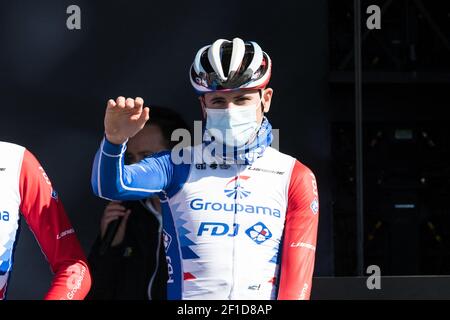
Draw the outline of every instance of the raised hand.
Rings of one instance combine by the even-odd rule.
[[[107,103],[104,122],[105,130],[105,134],[108,141],[115,144],[123,144],[127,139],[132,137],[142,129],[149,118],[149,107],[143,107],[144,101],[142,98],[138,97],[134,99],[130,98],[125,99],[124,97],[120,96],[116,100],[110,99]]]

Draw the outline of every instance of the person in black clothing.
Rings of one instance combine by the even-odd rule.
[[[95,242],[88,257],[92,274],[92,288],[86,299],[101,300],[148,300],[165,300],[168,274],[162,235],[162,225],[159,198],[151,198],[144,201],[112,201],[106,207],[100,223],[100,233]],[[166,108],[152,106],[151,111],[151,119],[147,122],[145,127],[128,142],[125,157],[125,164],[136,163],[154,153],[173,148],[177,142],[171,140],[171,135],[174,130],[179,128],[188,129],[187,125],[178,113]],[[112,240],[105,240],[105,234],[112,234]],[[114,224],[118,227],[110,231]]]

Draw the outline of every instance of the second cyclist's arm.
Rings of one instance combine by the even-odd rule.
[[[21,201],[20,210],[33,233],[54,274],[52,283],[45,297],[50,300],[76,300],[83,299],[87,294],[91,285],[91,278],[86,258],[73,228],[66,213],[62,203],[52,186],[50,180],[37,160],[29,151],[25,150],[22,163],[19,186]]]
[[[93,190],[96,195],[109,200],[134,200],[147,198],[164,190],[170,183],[173,173],[173,164],[171,160],[169,151],[159,153],[151,157],[146,158],[137,164],[129,165],[124,165],[124,155],[126,148],[126,143],[119,145],[113,144],[104,138],[94,160],[91,182]]]
[[[312,171],[296,160],[292,173],[289,188],[289,195],[281,259],[281,265],[278,298],[282,300],[304,300],[310,298],[311,289],[315,258],[319,210],[319,204],[316,180]]]

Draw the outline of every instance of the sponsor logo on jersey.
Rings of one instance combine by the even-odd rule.
[[[308,283],[305,283],[301,292],[300,299],[303,300],[306,298],[306,295],[308,291],[309,285],[308,287]]]
[[[225,236],[232,237],[237,236],[239,232],[240,226],[239,224],[233,224],[232,226],[226,223],[218,222],[202,222],[199,226],[197,236],[205,236],[205,235],[214,237],[221,236]],[[271,231],[262,222],[258,222],[246,230],[245,233],[252,240],[257,244],[261,244],[272,237]]]
[[[167,283],[171,284],[174,283],[175,279],[174,278],[174,270],[172,264],[172,262],[170,256],[167,255],[166,258],[167,265],[168,271],[168,278]]]
[[[195,211],[208,211],[209,214],[212,211],[220,212],[223,211],[233,213],[240,213],[240,212],[261,214],[266,215],[272,216],[280,218],[281,214],[279,209],[262,206],[258,206],[247,204],[245,205],[237,203],[230,203],[210,202],[206,202],[200,198],[195,198],[190,203],[190,208]]]
[[[317,197],[318,197],[317,184],[315,177],[313,173],[310,173],[311,179],[312,179],[311,182],[313,189],[313,194]]]
[[[50,180],[47,175],[44,169],[42,169],[44,168],[40,166],[38,169],[40,170],[43,177],[46,183],[51,186],[51,184]]]
[[[66,236],[75,232],[73,228],[66,230],[57,235],[56,239],[58,240]]]
[[[245,232],[257,245],[261,244],[272,237],[272,233],[271,232],[262,222],[259,222],[247,229]]]
[[[0,223],[1,221],[5,221],[5,222],[9,221],[10,215],[8,211],[4,211],[0,210]]]
[[[314,245],[302,242],[295,242],[291,243],[290,247],[296,248],[294,247],[300,247],[312,250],[313,251],[317,250],[316,249],[316,247]]]
[[[257,284],[253,285],[250,285],[248,288],[248,290],[252,290],[256,291],[260,290],[261,284]]]
[[[318,199],[317,198],[313,198],[315,199],[311,202],[310,207],[314,215],[316,215],[318,213],[319,207]]]
[[[286,172],[282,171],[279,171],[268,169],[252,167],[251,165],[250,167],[249,165],[248,170],[260,172],[269,173],[280,175],[282,175]]]
[[[71,275],[67,278],[66,285],[67,287],[70,291],[66,294],[67,299],[72,300],[74,297],[77,291],[81,288],[81,284],[85,276],[86,270],[87,269],[83,266],[73,265],[69,267],[68,267],[66,272],[70,274]]]
[[[237,176],[228,181],[225,187],[224,191],[227,196],[228,197],[234,199],[242,199],[247,197],[252,193],[249,191],[245,190],[243,186],[242,185],[242,181],[246,181],[251,177],[249,176],[244,176],[240,175],[242,176]]]
[[[172,236],[165,231],[164,229],[163,232],[163,239],[165,251],[167,253],[169,248],[172,241]]]
[[[202,222],[199,226],[198,233],[197,231],[197,236],[202,236],[205,234],[212,236],[222,236],[227,235],[231,237],[233,237],[237,235],[239,230],[239,224],[233,224],[233,227],[231,228],[228,224],[224,223],[216,222]],[[230,229],[232,229],[232,230],[230,233]]]
[[[57,194],[56,190],[52,189],[51,196],[53,199],[58,200],[58,192]]]

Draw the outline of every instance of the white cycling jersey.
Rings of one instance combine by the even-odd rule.
[[[103,198],[118,200],[129,200],[145,198],[155,194],[160,195],[163,211],[163,230],[169,274],[168,287],[168,299],[309,299],[314,262],[318,217],[318,195],[316,181],[312,172],[297,160],[270,147],[250,165],[204,163],[174,164],[168,151],[145,158],[141,163],[125,166],[122,159],[127,145],[114,145],[104,139],[95,160],[92,181],[94,192]],[[202,152],[201,145],[193,148],[194,154]]]

